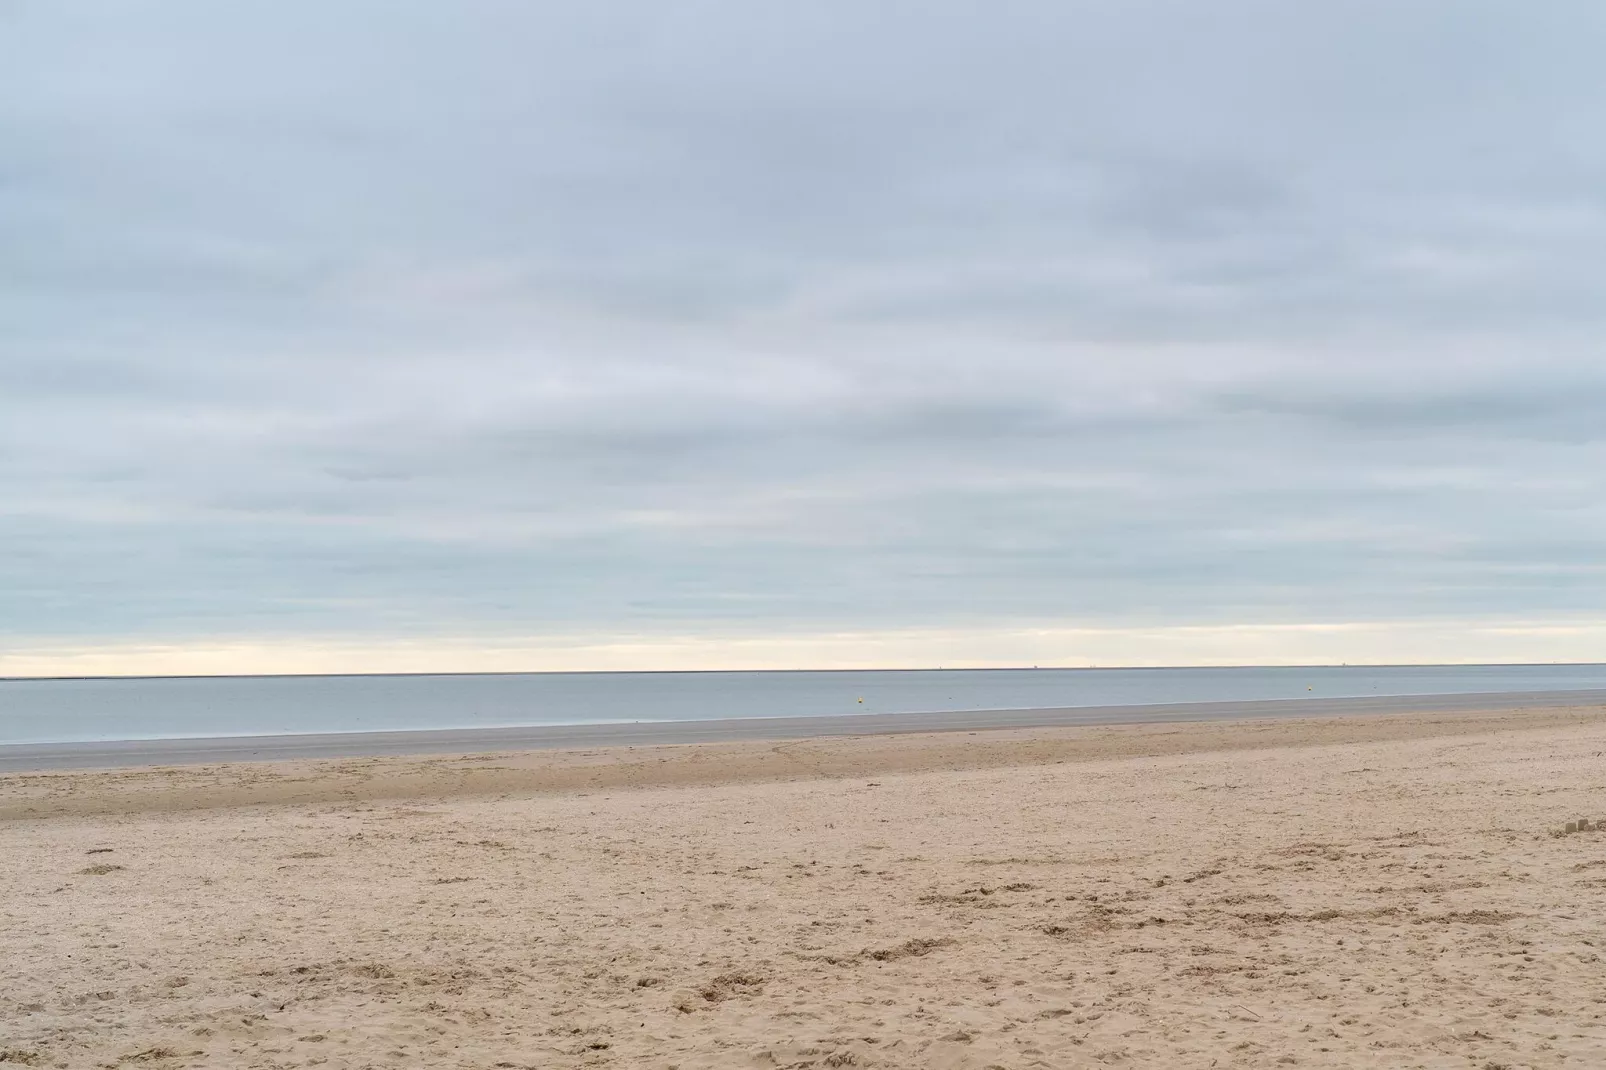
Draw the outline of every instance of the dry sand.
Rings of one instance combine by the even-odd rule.
[[[1606,1067],[1606,833],[1551,834],[1569,820],[1606,818],[1606,710],[1576,710],[961,734],[443,759],[405,759],[0,777],[0,1065],[260,1067],[1454,1067]]]

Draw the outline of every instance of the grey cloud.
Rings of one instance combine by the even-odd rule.
[[[1516,377],[1478,387],[1465,383],[1465,376],[1452,376],[1439,383],[1405,392],[1339,390],[1317,391],[1307,387],[1269,389],[1226,395],[1217,400],[1225,413],[1256,414],[1298,421],[1318,420],[1362,432],[1385,432],[1419,437],[1447,433],[1492,435],[1504,447],[1516,438],[1581,444],[1606,439],[1606,377],[1531,383]]]
[[[1561,616],[1598,612],[1603,577],[1606,384],[1599,375],[1606,213],[1598,4],[1232,4],[950,3],[911,5],[367,5],[75,10],[13,3],[0,22],[0,635],[502,634],[738,624],[758,634],[801,628],[1058,620],[1163,622]]]

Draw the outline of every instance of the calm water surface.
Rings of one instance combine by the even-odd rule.
[[[0,680],[0,744],[304,733],[493,727],[625,722],[1283,699],[1566,690],[1606,688],[1606,665],[1533,666],[963,670],[661,673],[556,673],[497,675],[250,677],[60,680]]]

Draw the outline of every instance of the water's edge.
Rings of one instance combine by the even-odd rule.
[[[469,754],[502,751],[703,743],[1002,729],[1445,712],[1481,712],[1538,708],[1606,711],[1606,689],[1138,704],[795,717],[737,718],[460,729],[314,733],[66,743],[27,743],[0,745],[0,774],[60,770],[403,755]]]
[[[0,745],[453,730],[516,729],[620,723],[932,714],[943,712],[1146,706],[1164,704],[1565,691],[1606,689],[1606,665],[1177,668],[1173,669],[1069,669],[523,674],[372,676],[121,678],[0,681]]]

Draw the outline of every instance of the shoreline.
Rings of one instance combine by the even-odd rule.
[[[66,742],[0,744],[0,774],[415,755],[454,755],[608,747],[632,747],[933,733],[1084,727],[1105,725],[1244,721],[1534,709],[1573,709],[1606,706],[1606,689],[1583,690],[1195,702],[789,717],[595,723],[484,728],[313,733]]]
[[[1102,723],[703,740],[514,750],[483,747],[474,752],[301,756],[271,760],[218,760],[202,764],[20,771],[0,769],[0,823],[41,819],[278,806],[511,798],[657,789],[704,789],[773,783],[1011,769],[1234,752],[1252,753],[1335,745],[1404,744],[1432,739],[1606,726],[1606,704],[1523,705],[1507,702],[1485,708],[1401,709],[1398,704],[1360,714],[1179,719]]]

